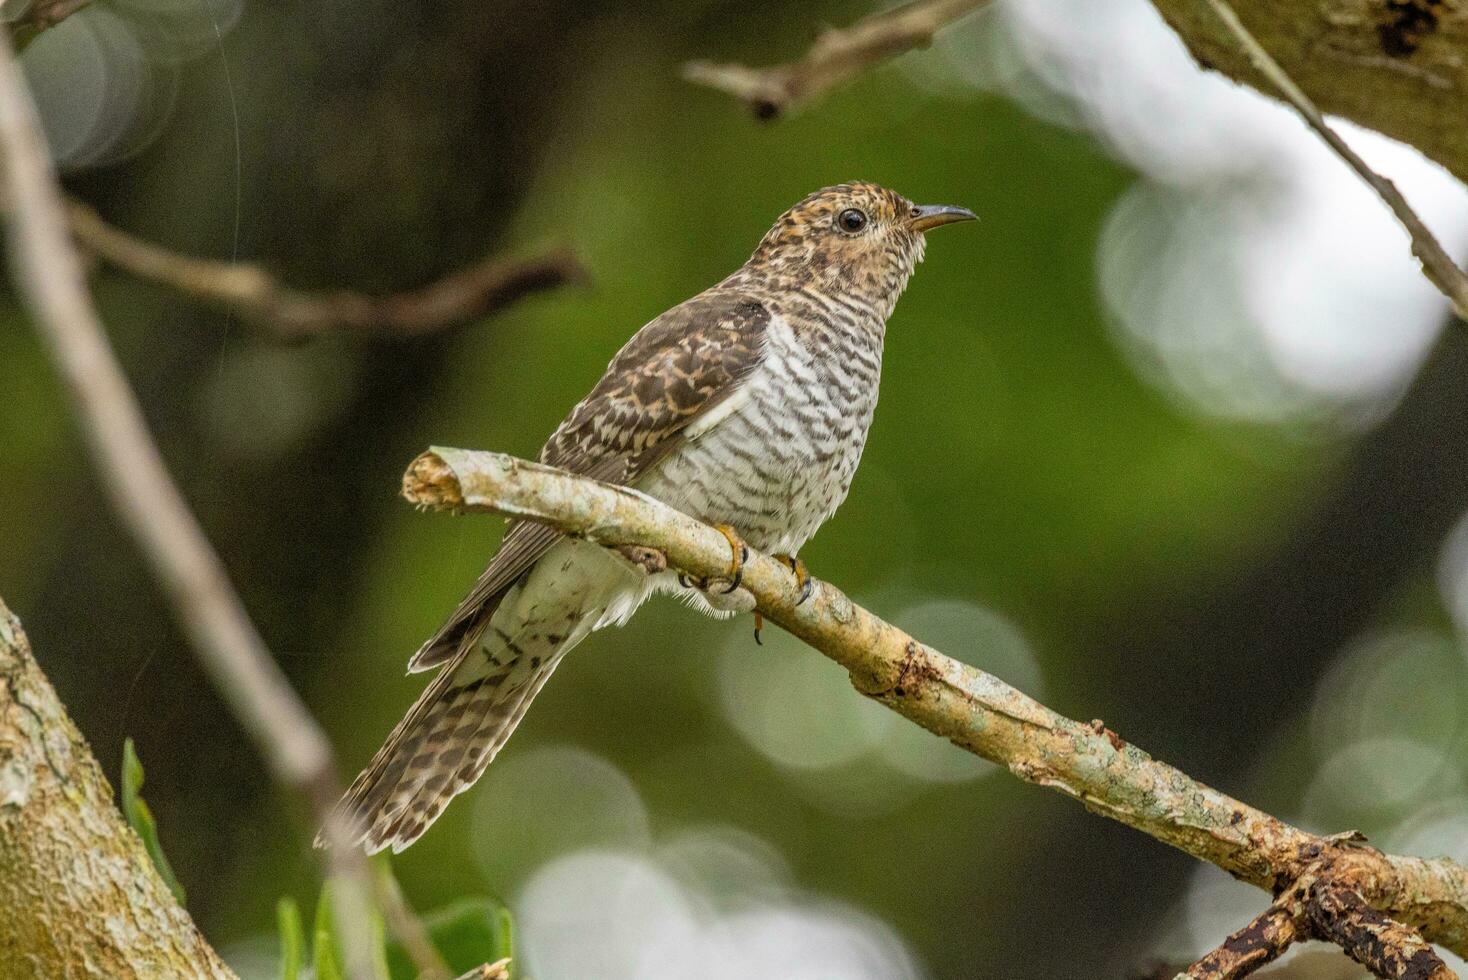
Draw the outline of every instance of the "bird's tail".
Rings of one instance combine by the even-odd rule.
[[[417,840],[454,797],[473,785],[508,739],[563,656],[595,629],[624,622],[651,590],[624,561],[585,541],[563,540],[554,546],[490,613],[466,631],[455,652],[339,802],[336,814],[351,831],[353,843],[364,845],[370,853],[387,848],[400,851]]]
[[[515,729],[534,698],[565,654],[594,629],[626,621],[651,589],[627,565],[598,546],[568,539],[556,545],[486,618],[465,633],[458,648],[337,805],[337,816],[344,820],[354,839],[371,853],[390,847],[397,853],[415,841],[440,814],[451,799],[475,783]]]
[[[435,678],[346,793],[337,809],[354,836],[371,854],[390,846],[397,853],[415,841],[436,819],[451,799],[475,783],[513,732],[531,702],[571,645],[562,637],[512,635],[497,631],[492,622],[479,642],[462,651]]]

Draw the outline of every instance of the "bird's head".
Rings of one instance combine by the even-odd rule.
[[[976,218],[972,212],[961,207],[915,204],[895,192],[870,182],[853,182],[824,188],[811,194],[783,214],[766,234],[746,266],[774,279],[784,279],[822,291],[865,300],[885,318],[924,253],[926,232],[942,225]]]

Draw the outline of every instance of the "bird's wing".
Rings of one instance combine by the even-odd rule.
[[[736,392],[763,356],[769,311],[750,295],[716,287],[660,315],[637,332],[615,357],[597,385],[570,413],[541,450],[540,461],[600,481],[628,485],[690,435],[689,427]],[[561,535],[548,525],[511,520],[500,548],[475,585],[446,622],[409,661],[409,671],[423,670],[443,663],[474,642],[505,593]]]

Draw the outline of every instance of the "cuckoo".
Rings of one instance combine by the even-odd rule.
[[[815,191],[780,217],[742,267],[716,285],[657,317],[632,336],[588,395],[574,407],[541,450],[541,461],[590,478],[630,486],[721,529],[731,542],[731,565],[726,578],[697,582],[533,522],[513,521],[480,579],[440,629],[410,658],[409,671],[439,671],[343,798],[339,812],[367,851],[402,850],[419,837],[455,795],[472,786],[500,750],[564,655],[594,630],[623,623],[654,593],[672,593],[712,616],[751,610],[753,598],[738,585],[745,545],[779,556],[808,584],[798,552],[844,500],[859,461],[876,405],[886,323],[925,249],[925,231],[975,216],[960,207],[918,205],[874,183],[852,182]]]

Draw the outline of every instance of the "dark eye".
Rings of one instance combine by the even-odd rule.
[[[861,210],[854,208],[849,208],[839,214],[837,220],[838,227],[845,232],[854,233],[861,231],[868,223],[868,216]]]

